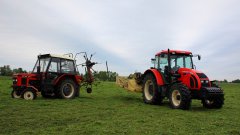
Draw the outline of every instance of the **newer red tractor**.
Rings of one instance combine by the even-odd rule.
[[[12,98],[23,98],[27,100],[32,100],[37,97],[37,93],[41,93],[43,97],[47,98],[56,97],[66,99],[70,99],[79,96],[79,90],[81,86],[86,86],[87,92],[91,94],[93,78],[91,70],[96,63],[91,61],[92,55],[91,55],[90,60],[85,52],[81,52],[76,54],[75,58],[73,58],[73,54],[61,55],[55,55],[51,54],[39,55],[36,63],[32,73],[21,73],[13,75],[13,85]],[[86,62],[79,65],[86,66],[87,74],[87,78],[85,78],[79,74],[78,69],[76,63],[76,56],[83,53],[85,58]]]
[[[155,66],[145,71],[145,72],[141,77],[143,85],[143,99],[145,103],[150,104],[161,104],[163,99],[166,97],[170,100],[170,106],[175,109],[189,109],[191,105],[191,99],[197,99],[201,100],[204,107],[209,108],[215,108],[217,109],[222,107],[224,103],[224,95],[223,90],[219,87],[212,81],[210,81],[208,77],[203,73],[194,69],[195,67],[193,63],[192,57],[194,57],[191,52],[187,51],[173,50],[169,50],[162,51],[156,54],[154,59],[151,59]],[[200,61],[201,58],[200,55],[196,55]]]

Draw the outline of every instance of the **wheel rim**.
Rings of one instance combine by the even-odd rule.
[[[205,100],[205,103],[209,105],[211,105],[215,102],[212,100]]]
[[[179,91],[177,90],[173,90],[172,95],[172,102],[174,106],[179,106],[181,103],[181,95]]]
[[[17,95],[17,92],[15,91],[13,91],[13,94],[12,94],[14,98],[20,98],[21,96],[22,95]]]
[[[151,80],[147,80],[144,87],[144,93],[147,100],[152,100],[153,96],[153,88],[154,90],[153,82]]]
[[[72,84],[68,83],[66,83],[65,85],[64,83],[63,89],[63,93],[64,97],[68,98],[72,96],[74,92],[74,88]]]
[[[28,91],[24,93],[24,99],[29,100],[33,100],[34,99],[34,95],[33,92],[29,91]]]

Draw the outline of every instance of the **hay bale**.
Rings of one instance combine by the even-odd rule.
[[[131,91],[140,92],[142,91],[142,86],[138,84],[137,83],[135,79],[131,79],[129,80],[128,81],[128,88],[127,89]]]
[[[128,79],[128,77],[118,76],[116,78],[116,83],[117,85],[130,91],[141,92],[142,90],[142,86],[138,84],[136,80],[134,78],[132,79]]]
[[[116,84],[123,88],[127,88],[128,86],[128,81],[127,77],[119,76],[117,76],[116,79]]]

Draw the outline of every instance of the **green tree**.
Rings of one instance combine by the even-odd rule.
[[[26,73],[26,70],[24,70],[21,68],[16,68],[18,69],[13,69],[13,73],[15,74],[16,73]]]
[[[2,67],[0,67],[0,75],[5,76],[11,76],[13,73],[9,65],[5,65]]]
[[[95,80],[106,81],[116,81],[116,76],[117,76],[119,75],[115,72],[109,71],[111,72],[102,71],[98,71],[100,72],[96,72],[92,75],[94,75]]]
[[[229,83],[228,82],[225,78],[223,82],[225,83]]]
[[[238,79],[234,80],[233,79],[232,83],[240,83],[240,80]]]

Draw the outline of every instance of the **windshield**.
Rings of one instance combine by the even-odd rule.
[[[177,68],[177,69],[180,68],[188,68],[192,69],[193,67],[192,60],[192,56],[190,55],[171,55],[171,68],[174,68],[172,69]]]
[[[50,60],[50,58],[43,58],[41,59],[40,60],[40,72],[46,72],[47,67]],[[33,73],[37,73],[37,68],[39,65],[39,60],[38,60],[35,65],[34,70],[33,68]]]

